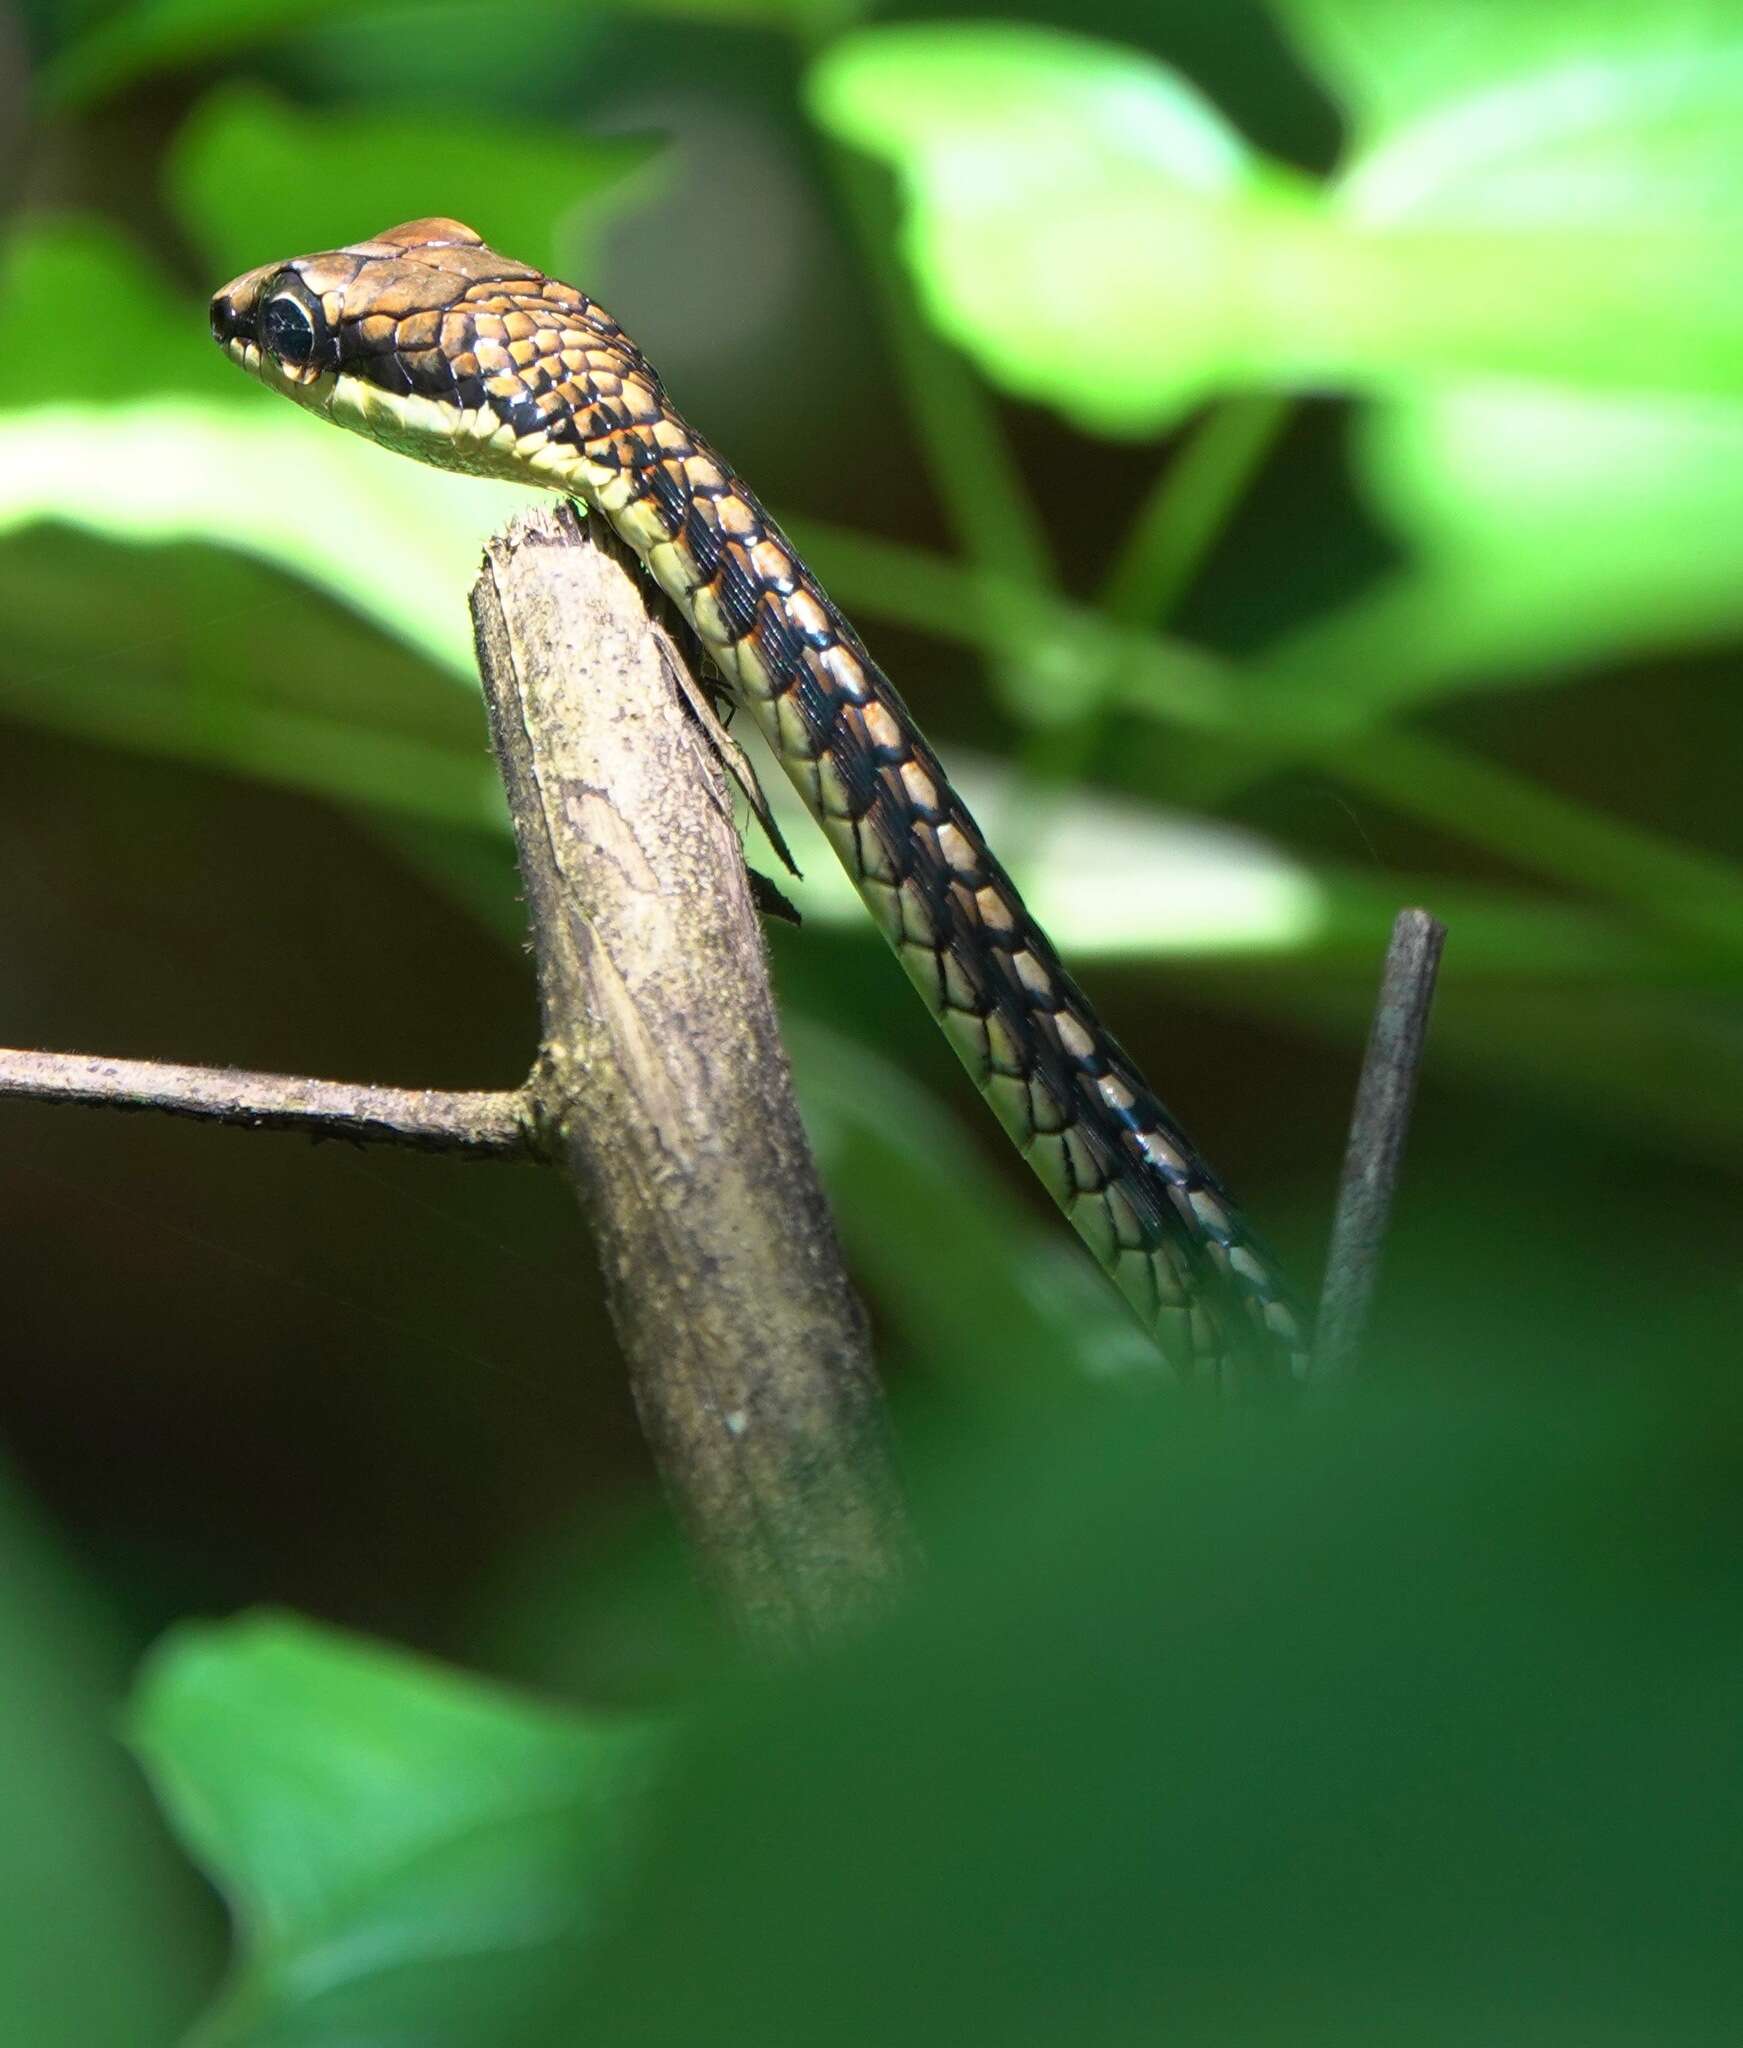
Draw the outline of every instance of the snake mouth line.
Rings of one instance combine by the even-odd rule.
[[[367,439],[435,467],[501,481],[538,485],[586,499],[589,482],[571,450],[545,449],[546,435],[522,435],[487,410],[472,410],[432,397],[389,393],[354,371],[284,363],[245,335],[236,334],[220,343],[229,360],[266,387],[283,393],[304,408]]]
[[[333,394],[340,380],[332,369],[313,365],[297,365],[284,362],[246,336],[229,337],[223,344],[226,355],[247,373],[268,387],[281,392],[308,409],[324,414],[330,413]]]

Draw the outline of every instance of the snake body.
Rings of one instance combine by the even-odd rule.
[[[1208,1165],[1097,1017],[995,857],[898,694],[746,484],[671,406],[658,375],[616,323],[583,292],[493,251],[468,227],[429,218],[343,249],[266,265],[235,280],[212,300],[213,335],[245,369],[331,421],[438,467],[546,485],[572,495],[610,522],[674,601],[820,824],[875,919],[1012,1139],[1182,1374],[1227,1378],[1256,1360],[1267,1373],[1304,1369],[1303,1325],[1282,1278]]]

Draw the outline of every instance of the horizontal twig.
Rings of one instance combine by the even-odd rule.
[[[123,1110],[152,1111],[248,1128],[303,1130],[315,1136],[504,1159],[538,1158],[532,1099],[525,1090],[445,1092],[342,1083],[274,1074],[67,1053],[0,1049],[0,1097],[77,1103]]]

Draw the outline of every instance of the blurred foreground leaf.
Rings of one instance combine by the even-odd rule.
[[[1064,1423],[955,1496],[923,1610],[882,1640],[712,1718],[675,1784],[635,1902],[605,1947],[598,1979],[547,2038],[683,2048],[703,2040],[859,2048],[1118,2044],[1528,2044],[1540,2048],[1732,2041],[1743,1985],[1731,1907],[1743,1882],[1738,1441],[1734,1411],[1616,1394],[1593,1382],[1558,1405],[1360,1401],[1333,1416],[1196,1421],[1172,1403]],[[1663,1386],[1692,1384],[1669,1346]]]
[[[0,1695],[0,2038],[31,2048],[171,2048],[209,1980],[213,1959],[198,1900],[130,1772],[110,1720],[124,1687],[127,1653],[119,1632],[91,1599],[91,1589],[49,1538],[9,1470],[0,1465],[0,1655],[7,1673]]]
[[[573,1945],[589,1937],[613,1884],[656,1743],[645,1723],[587,1723],[391,1652],[281,1617],[257,1616],[221,1626],[179,1629],[159,1648],[142,1678],[132,1715],[133,1741],[186,1845],[231,1901],[242,1951],[226,1996],[199,2039],[261,2048],[345,2042],[499,2043],[549,1994],[549,1970],[569,1967]]]

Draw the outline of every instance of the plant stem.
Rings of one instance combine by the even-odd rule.
[[[1399,1179],[1446,928],[1423,909],[1405,909],[1395,920],[1357,1091],[1335,1215],[1316,1336],[1313,1378],[1322,1384],[1346,1377],[1355,1369],[1377,1289],[1383,1247]]]
[[[1290,414],[1288,398],[1265,392],[1232,399],[1208,412],[1159,476],[1134,521],[1099,594],[1100,608],[1115,619],[1135,627],[1171,621],[1190,583],[1218,541]]]
[[[537,1159],[531,1098],[523,1091],[444,1091],[403,1089],[207,1067],[76,1054],[0,1049],[0,1097],[150,1111],[253,1129],[301,1130],[312,1136],[513,1160]]]
[[[1056,567],[1045,529],[1003,435],[993,403],[959,353],[935,336],[892,249],[887,202],[873,169],[855,154],[824,144],[847,218],[854,228],[883,316],[884,332],[930,477],[951,530],[972,565],[1022,584],[1050,590],[1056,583]]]

